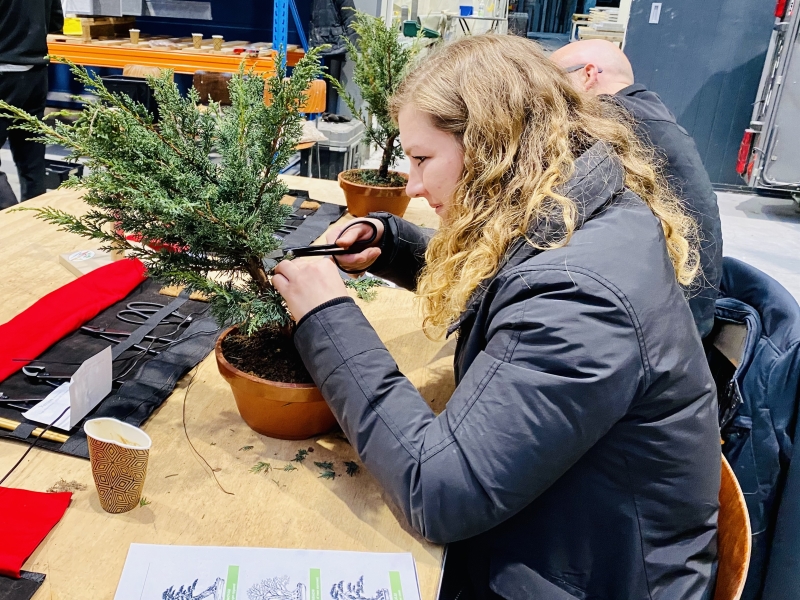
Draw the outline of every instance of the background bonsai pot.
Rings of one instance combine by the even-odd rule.
[[[340,173],[338,177],[339,184],[343,191],[346,199],[348,210],[353,217],[365,217],[369,212],[385,211],[399,217],[403,217],[411,198],[405,193],[405,186],[388,187],[364,184],[355,182],[347,178],[348,174],[355,173],[359,170],[351,170]],[[390,171],[391,174],[400,176],[407,181],[407,174]]]
[[[241,371],[228,362],[223,354],[222,347],[223,339],[237,328],[231,327],[222,333],[215,346],[215,355],[219,372],[231,387],[239,412],[243,419],[254,431],[270,437],[289,440],[306,439],[328,431],[336,425],[336,420],[315,384],[302,384],[275,382],[260,378]]]

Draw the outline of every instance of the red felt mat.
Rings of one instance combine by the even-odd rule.
[[[0,382],[28,364],[18,359],[34,359],[46,349],[87,322],[105,309],[126,297],[132,290],[146,279],[144,266],[138,259],[123,259],[99,268],[48,294],[8,322],[0,326]]]
[[[72,496],[72,492],[44,493],[12,488],[0,487],[0,553],[0,575],[19,578],[22,565],[61,518],[66,510]]]

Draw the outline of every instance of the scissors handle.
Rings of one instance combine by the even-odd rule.
[[[343,248],[335,244],[315,245],[287,249],[285,255],[287,258],[291,256],[298,257],[329,256],[356,254],[370,247],[376,239],[378,234],[378,229],[376,225],[369,221],[356,221],[346,226],[339,235],[339,237],[348,229],[353,226],[360,224],[366,224],[373,230],[369,239],[356,241],[347,248]]]

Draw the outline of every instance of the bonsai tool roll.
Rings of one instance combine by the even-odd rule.
[[[133,303],[149,303],[170,306],[176,300],[159,294],[162,283],[147,278],[121,299],[101,311],[83,325],[93,330],[110,329],[131,334],[126,338],[124,334],[114,342],[79,328],[57,341],[38,356],[30,366],[44,365],[50,374],[72,374],[83,361],[111,345],[115,357],[112,364],[113,377],[118,387],[95,408],[87,418],[106,416],[116,418],[136,426],[140,426],[169,395],[180,377],[206,357],[213,348],[219,329],[207,303],[185,299],[179,309],[182,315],[191,316],[191,320],[180,327],[173,318],[167,324],[158,324],[146,335],[176,340],[171,345],[157,344],[133,335],[144,325],[122,321],[117,317]],[[0,390],[11,399],[37,399],[46,397],[54,388],[45,381],[30,377],[19,371],[0,383]],[[88,459],[88,448],[82,425],[78,425],[67,433],[68,440],[60,442],[43,438],[36,446]],[[26,421],[19,410],[9,406],[7,399],[0,404],[0,417],[21,423],[13,432],[0,429],[0,437],[30,441],[29,434],[41,425]],[[140,340],[120,354],[115,353],[131,340]],[[155,349],[144,353],[136,347]],[[51,314],[51,320],[59,317]]]
[[[143,264],[139,260],[127,259],[112,263],[85,275],[45,296],[10,321],[0,326],[0,374],[1,382],[27,364],[19,359],[35,358],[53,344],[85,323],[104,309],[127,296],[134,288],[145,280],[145,272]]]
[[[20,579],[11,578],[0,575],[0,600],[31,600],[45,579],[45,574],[25,571],[21,571]]]

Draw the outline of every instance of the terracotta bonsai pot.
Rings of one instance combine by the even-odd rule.
[[[402,218],[410,201],[409,197],[405,191],[405,186],[399,187],[387,187],[375,186],[357,183],[347,180],[343,175],[357,171],[359,169],[341,172],[338,176],[338,180],[346,198],[348,210],[353,217],[365,217],[369,212],[385,211]],[[407,174],[391,171],[391,173],[396,174],[407,180]]]
[[[300,384],[276,382],[262,379],[239,370],[228,362],[222,354],[222,340],[236,328],[232,327],[222,333],[216,343],[215,354],[219,372],[231,387],[240,414],[249,427],[261,434],[274,438],[290,440],[305,439],[328,431],[334,427],[336,420],[315,384]]]

